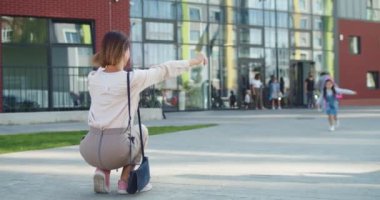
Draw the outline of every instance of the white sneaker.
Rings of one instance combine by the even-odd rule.
[[[279,108],[278,106],[278,110],[281,110],[282,109],[281,105]]]
[[[335,127],[334,126],[330,126],[329,130],[331,131],[335,131]]]
[[[146,192],[151,190],[152,188],[152,184],[149,182],[143,189],[138,192]]]

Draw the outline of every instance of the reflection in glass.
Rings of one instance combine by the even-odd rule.
[[[52,50],[52,66],[55,67],[87,67],[91,66],[91,60],[93,53],[93,51],[91,47],[53,47]]]
[[[299,49],[295,49],[290,52],[292,52],[290,56],[291,60],[311,60],[312,58],[311,50]]]
[[[144,47],[144,51],[145,67],[150,67],[153,65],[160,64],[164,62],[169,60],[173,60],[176,58],[176,54],[175,45],[173,44],[161,44],[145,43]]]
[[[296,29],[311,29],[311,17],[310,15],[294,14],[289,16],[290,18],[290,27]]]
[[[311,11],[311,5],[310,0],[290,0],[290,10],[296,13],[310,13]]]
[[[321,32],[313,32],[313,48],[316,49],[320,49],[318,50],[322,49],[323,45],[323,41],[322,34]]]
[[[271,75],[276,75],[276,49],[274,48],[266,48],[265,51],[265,83],[268,83]]]
[[[143,36],[142,31],[142,21],[141,19],[131,18],[131,35],[132,41],[142,41],[143,37],[141,36]]]
[[[64,108],[85,107],[89,107],[90,98],[88,92],[87,77],[88,73],[93,69],[89,67],[85,68],[69,67],[56,67],[52,69],[52,74],[53,78],[52,87],[53,91],[52,95],[53,99],[52,106],[55,108]]]
[[[257,48],[246,46],[241,46],[239,49],[239,58],[250,58],[259,59],[264,58],[264,52],[263,48]]]
[[[292,31],[291,34],[291,46],[294,47],[310,47],[311,43],[310,38],[311,40],[310,33],[308,32]]]
[[[224,80],[223,71],[223,64],[224,60],[220,59],[223,55],[222,51],[223,49],[222,47],[218,46],[211,49],[209,61],[210,71],[210,75],[209,86],[211,91],[210,96],[211,103],[211,108],[218,108],[218,104],[219,106],[220,104],[218,100],[221,99],[222,93],[222,86],[221,81]]]
[[[140,0],[130,0],[130,16],[133,17],[141,17],[142,15],[142,1]]]
[[[47,43],[48,34],[47,27],[47,20],[45,19],[34,18],[20,17],[15,17],[1,16],[1,21],[2,43],[14,43],[37,44],[43,44]]]
[[[222,8],[220,7],[213,6],[209,7],[209,21],[211,22],[215,22],[219,23],[224,22],[224,13]]]
[[[143,68],[143,61],[142,48],[142,44],[140,43],[131,43],[131,64],[133,68]]]
[[[46,47],[38,45],[15,46],[11,45],[3,45],[1,53],[2,61],[2,76],[3,110],[4,112],[19,111],[33,111],[42,108],[46,108],[48,105],[47,89],[48,81],[47,75],[48,51]],[[20,59],[21,55],[23,59]]]
[[[289,49],[285,48],[279,48],[278,51],[278,62],[279,66],[289,66]]]
[[[262,29],[254,28],[241,28],[240,31],[240,43],[243,44],[261,45],[262,45]]]
[[[367,19],[373,21],[378,21],[376,22],[380,21],[380,8],[379,10],[371,9],[367,9]]]
[[[181,43],[190,44],[207,44],[207,28],[208,28],[206,23],[192,22],[182,22],[179,24],[180,26],[178,29],[178,39]]]
[[[264,1],[262,0],[240,0],[240,4],[241,8],[253,8],[262,9],[264,5]]]
[[[179,15],[183,21],[207,21],[207,6],[205,5],[191,4],[181,3],[179,7]]]
[[[235,7],[239,6],[239,0],[208,0],[210,4],[215,5],[219,5],[226,6]],[[207,0],[198,0],[201,1],[202,3],[206,3]],[[252,1],[254,0],[250,0],[248,1]]]
[[[179,94],[179,103],[180,101],[179,109],[181,110],[188,109],[186,110],[197,109],[202,109],[207,108],[208,87],[207,83],[208,77],[208,69],[204,67],[197,68],[193,68],[188,72],[181,75],[179,79],[179,86],[180,90]],[[181,53],[180,55],[180,59],[189,59],[195,56],[197,52],[195,44],[191,46],[187,45],[184,45],[179,49]]]
[[[288,29],[277,29],[277,36],[278,48],[288,48],[289,46],[289,36]]]
[[[42,46],[38,45],[23,46],[3,45],[2,48],[2,65],[5,66],[14,67],[12,66],[19,67],[47,67],[48,63],[48,52],[47,47]]]
[[[144,17],[158,19],[175,19],[176,15],[176,3],[174,2],[168,2],[152,0],[145,0],[144,3]]]
[[[330,51],[334,50],[334,33],[332,32],[325,32],[323,33],[324,35],[324,49],[326,50],[330,50]]]
[[[322,16],[314,16],[314,30],[317,30],[328,31],[332,32],[334,28],[334,21],[332,17]]]
[[[323,15],[329,16],[333,16],[333,12],[334,0],[323,0]]]
[[[312,0],[313,6],[312,4],[313,10],[313,14],[320,15],[322,15],[324,12],[324,0]]]
[[[47,66],[37,67],[39,66],[16,67],[3,65],[2,72],[3,77],[2,78],[3,85],[2,86],[2,106],[3,112],[28,111],[34,111],[48,107],[48,74],[46,70]]]
[[[288,11],[288,5],[289,7],[288,2],[288,0],[277,0],[276,3],[276,9],[279,10],[284,11]]]
[[[323,71],[323,51],[318,51],[314,50],[313,53],[313,60],[315,63],[315,69],[317,74],[318,74]]]
[[[225,21],[226,23],[235,24],[237,23],[237,16],[236,12],[237,13],[236,9],[235,9],[231,7],[225,7],[226,13],[226,19]]]
[[[239,14],[240,18],[240,23],[246,25],[254,25],[261,26],[264,24],[264,20],[263,11],[259,10],[254,10],[242,9]]]
[[[53,68],[52,70],[53,108],[69,108],[83,106],[88,106],[89,102],[87,84],[87,77],[88,73],[92,70],[91,65],[91,59],[93,52],[91,47],[62,47],[58,46],[52,48],[52,64]]]
[[[275,8],[275,1],[277,0],[265,0],[264,3],[264,8],[268,10],[274,10]]]
[[[275,12],[270,11],[266,11],[265,14],[265,26],[269,26],[274,27],[276,22],[275,19]]]
[[[80,44],[91,44],[92,42],[90,26],[89,24],[85,24],[65,23],[54,23],[53,26],[53,33],[54,31],[53,38],[53,42],[56,43],[61,43]]]
[[[237,64],[236,49],[233,47],[215,47],[212,52],[210,59],[210,71],[211,93],[213,105],[218,105],[221,103],[215,103],[215,100],[221,100],[221,98],[228,97],[230,90],[236,91],[237,87],[237,81],[236,77],[237,73],[236,69]]]
[[[335,61],[334,52],[332,51],[324,51],[324,58],[325,56],[324,65],[324,70],[329,72],[333,78],[334,76],[334,59]]]
[[[275,41],[276,43],[275,38],[276,40],[275,29],[273,28],[265,28],[265,46],[268,47],[275,47]]]
[[[277,25],[278,27],[287,28],[288,26],[288,20],[289,18],[288,13],[282,12],[277,12]]]
[[[174,41],[174,24],[170,23],[152,22],[146,22],[146,39],[151,40],[159,40]]]

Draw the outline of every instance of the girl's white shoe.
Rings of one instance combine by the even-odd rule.
[[[152,188],[152,184],[149,182],[143,189],[138,192],[146,192],[151,190]]]

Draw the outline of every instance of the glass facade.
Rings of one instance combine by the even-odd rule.
[[[282,78],[285,92],[291,93],[290,88],[294,76],[292,68],[300,63],[312,63],[305,66],[317,76],[322,71],[333,73],[335,53],[334,44],[334,33],[333,0],[187,0],[167,0],[143,1],[131,0],[132,50],[133,68],[147,68],[151,65],[174,59],[189,59],[198,52],[203,52],[209,56],[209,67],[194,69],[175,79],[166,81],[155,86],[145,92],[150,94],[146,106],[163,105],[164,110],[195,110],[228,108],[228,98],[231,90],[238,96],[238,105],[245,91],[249,86],[249,81],[257,73],[261,73],[262,80],[266,85],[272,75]],[[150,97],[154,95],[155,101]]]
[[[3,112],[58,110],[88,108],[90,100],[87,89],[87,75],[92,69],[90,62],[93,52],[91,27],[89,23],[82,23],[59,21],[41,18],[1,16],[2,44],[2,60]]]
[[[162,107],[166,111],[199,110],[229,108],[228,99],[231,91],[236,93],[239,107],[252,78],[259,72],[265,86],[264,97],[268,96],[268,83],[272,75],[276,76],[281,82],[287,105],[292,106],[292,95],[302,95],[293,85],[301,80],[306,72],[312,72],[317,80],[319,72],[326,71],[333,75],[337,69],[336,52],[336,21],[340,18],[355,19],[371,21],[380,21],[380,0],[144,0],[130,0],[131,50],[131,66],[143,69],[170,60],[189,59],[199,52],[205,53],[209,59],[208,67],[195,68],[180,76],[163,82],[149,88],[142,93],[141,103],[143,107]],[[3,96],[3,110],[7,112],[20,111],[47,110],[87,109],[90,104],[87,88],[87,73],[92,70],[91,61],[94,39],[92,22],[84,20],[79,21],[29,17],[1,16],[1,57]],[[351,38],[350,52],[355,55],[361,53],[361,38]],[[368,87],[373,87],[372,79],[378,75],[368,74]]]

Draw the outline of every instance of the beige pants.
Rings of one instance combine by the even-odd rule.
[[[125,128],[120,128],[101,130],[96,128],[90,127],[90,130],[85,137],[80,143],[80,152],[85,161],[89,164],[95,167],[102,169],[108,169],[108,170],[120,168],[127,165],[132,164],[137,164],[141,162],[141,152],[139,126],[135,124],[132,128],[131,140]],[[142,125],[142,134],[145,148],[148,140],[148,131],[146,126]]]
[[[264,107],[263,104],[262,92],[262,88],[254,88],[255,95],[254,98],[256,108],[258,108],[262,109]]]

